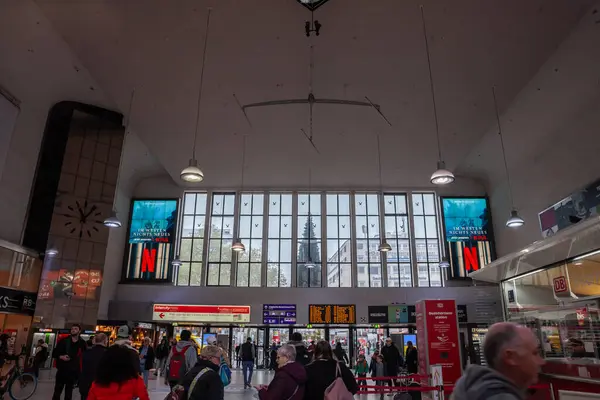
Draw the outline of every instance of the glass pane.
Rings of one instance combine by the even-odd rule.
[[[377,216],[369,216],[368,219],[368,234],[370,238],[379,238],[380,236],[379,222],[379,217]]]
[[[338,221],[337,217],[333,216],[328,216],[327,219],[327,238],[337,238],[339,237],[338,226]]]
[[[350,225],[350,216],[340,216],[338,221],[339,231],[339,238],[348,239],[350,239],[351,235]]]
[[[292,238],[292,217],[290,216],[284,216],[282,217],[281,218],[281,229],[280,227],[281,233],[281,238]]]
[[[434,202],[435,197],[434,194],[423,194],[423,198],[424,212],[427,215],[436,215]]]
[[[224,196],[224,203],[223,214],[226,215],[233,215],[234,213],[235,199],[235,195],[231,194],[228,194]]]
[[[182,226],[183,224],[182,233],[182,237],[191,237],[193,236],[194,228],[194,217],[192,216],[184,216]]]
[[[268,237],[271,238],[276,238],[280,237],[280,217],[276,216],[270,216],[269,219],[269,224]]]
[[[351,264],[340,264],[340,287],[350,287],[352,286],[351,273],[352,269],[351,268]]]
[[[223,236],[222,231],[223,224],[222,219],[221,217],[214,217],[216,218],[211,218],[211,229],[209,234],[211,238],[220,238]]]
[[[193,240],[192,249],[192,256],[191,260],[194,261],[199,262],[203,261],[203,247],[204,239],[195,239]]]
[[[436,238],[438,237],[437,232],[436,221],[436,217],[434,216],[426,216],[425,219],[426,230],[427,238]]]
[[[250,258],[251,262],[260,263],[262,262],[262,239],[252,239],[250,242],[250,247],[251,251]]]
[[[408,216],[399,216],[397,217],[396,218],[396,225],[397,229],[396,233],[398,238],[409,238],[409,231]]]
[[[261,215],[263,214],[264,206],[264,195],[262,194],[254,194],[253,199],[252,209],[252,213],[255,215]]]
[[[280,261],[283,262],[291,262],[292,260],[292,241],[290,240],[281,240],[280,245]]]
[[[326,197],[326,213],[330,215],[334,215],[338,214],[338,195],[336,194],[327,194]]]
[[[190,261],[191,259],[192,245],[192,239],[187,239],[183,238],[181,239],[180,248],[180,253],[179,253],[181,261]]]
[[[218,262],[220,261],[221,253],[221,241],[217,239],[210,240],[209,258],[209,262]]]
[[[261,281],[261,264],[253,263],[250,266],[250,279],[249,286],[252,287],[258,287],[262,286]]]
[[[438,264],[431,264],[429,265],[430,273],[430,286],[433,287],[442,287],[441,269],[440,269]]]
[[[426,242],[426,240],[422,239],[416,239],[415,242],[416,252],[416,256],[417,262],[427,262],[428,258]]]
[[[240,216],[239,225],[239,238],[250,238],[251,236],[251,227],[252,217],[250,216]]]
[[[327,286],[330,287],[339,287],[339,265],[337,264],[328,264],[327,267]]]
[[[368,215],[379,215],[379,211],[378,196],[377,194],[369,194],[365,197],[367,197],[367,211]]]
[[[186,193],[184,197],[184,214],[191,215],[189,214],[194,214],[195,210],[195,208],[196,194],[190,193]]]
[[[248,215],[252,214],[252,195],[250,194],[242,194],[241,197],[240,211],[240,215]]]
[[[291,287],[291,264],[280,264],[280,287]]]
[[[380,264],[371,264],[370,267],[371,281],[370,279],[371,287],[382,287],[382,278],[381,271],[382,269]]]
[[[310,211],[309,206],[309,196],[306,194],[298,194],[298,215],[308,215]]]
[[[269,214],[272,215],[279,215],[281,210],[281,196],[278,194],[271,194],[269,198]]]
[[[369,287],[369,277],[368,264],[358,264],[357,267],[357,286],[360,287]]]
[[[263,234],[263,225],[262,216],[253,216],[252,219],[252,230],[251,237],[254,238],[262,238]]]
[[[422,194],[414,194],[413,192],[412,196],[413,208],[413,214],[416,215],[423,215],[423,210],[424,212],[423,205]]]
[[[281,215],[292,215],[292,195],[290,194],[285,194],[281,195]]]
[[[192,263],[191,266],[190,282],[190,286],[200,286],[202,281],[202,264],[200,263]]]
[[[229,264],[221,264],[220,273],[220,285],[223,286],[230,286],[231,276],[231,265]]]
[[[362,194],[356,194],[355,197],[355,211],[356,215],[367,215],[366,195]]]
[[[327,261],[330,262],[339,262],[339,243],[337,239],[332,239],[334,240],[327,240]]]
[[[207,283],[208,286],[217,286],[219,283],[219,264],[209,264],[208,266]]]
[[[339,195],[338,196],[338,211],[339,215],[344,215],[349,216],[350,214],[350,195],[348,194],[341,194]]]
[[[425,225],[424,221],[424,217],[416,216],[415,215],[414,220],[415,238],[426,238]]]
[[[321,215],[321,194],[311,194],[310,197],[310,210],[311,214],[316,215]]]
[[[204,237],[205,225],[206,217],[203,215],[198,215],[195,217],[194,224],[194,234],[193,232],[194,237]]]
[[[400,267],[400,271],[401,287],[412,287],[412,273],[411,266],[408,264],[401,264]]]
[[[404,215],[408,214],[407,213],[406,195],[397,195],[395,196],[396,214]]]
[[[357,261],[360,262],[367,262],[368,260],[369,251],[368,246],[368,242],[365,240],[357,240]]]
[[[232,217],[224,217],[223,219],[223,223],[222,234],[224,238],[232,238],[234,234],[234,218]]]
[[[189,279],[190,267],[189,263],[183,263],[179,268],[177,281],[177,285],[181,286],[185,286],[189,285]]]
[[[385,196],[384,194],[384,214],[394,214],[396,213],[395,208],[395,196],[386,194]]]
[[[221,215],[223,214],[224,206],[224,195],[220,194],[213,194],[212,215]]]
[[[243,287],[247,287],[249,284],[249,264],[243,263],[238,263],[237,268],[238,268],[237,279],[237,286]]]
[[[427,241],[428,261],[431,262],[435,262],[439,263],[440,259],[438,242],[435,240],[429,240]]]
[[[205,215],[206,213],[207,203],[207,199],[208,195],[205,193],[198,193],[196,197],[196,208],[195,213],[201,215]]]
[[[268,261],[271,262],[278,262],[279,260],[279,240],[274,239],[276,240],[270,239],[272,240],[268,240]]]
[[[277,264],[268,264],[267,267],[267,286],[270,287],[278,287],[279,285],[278,279],[279,275],[279,269]]]
[[[367,238],[368,236],[368,229],[367,218],[364,216],[357,216],[356,219],[356,234],[357,238]]]
[[[426,264],[418,264],[418,285],[421,287],[428,287],[429,285],[429,274],[428,265]]]
[[[232,252],[231,248],[232,244],[232,240],[228,239],[229,240],[224,240],[222,241],[221,254],[221,262],[230,262],[232,258]]]
[[[388,262],[387,266],[388,276],[388,287],[399,287],[400,285],[399,268],[398,264],[390,263]]]
[[[369,240],[369,261],[372,262],[380,262],[381,252],[378,251],[379,246],[380,242],[379,240]]]

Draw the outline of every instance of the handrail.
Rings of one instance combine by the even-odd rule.
[[[580,377],[574,377],[565,375],[561,375],[545,373],[540,373],[540,377],[541,376],[545,378],[550,378],[570,381],[583,383],[587,383],[591,384],[598,385],[600,386],[600,379],[595,379]]]
[[[7,241],[2,239],[0,239],[0,247],[22,254],[36,258],[41,258],[41,254],[35,250],[24,247]]]

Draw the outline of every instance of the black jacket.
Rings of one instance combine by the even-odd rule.
[[[409,373],[417,373],[418,369],[418,351],[415,346],[411,348],[413,349],[407,349],[406,354],[406,366]]]
[[[347,364],[349,363],[349,360],[346,352],[341,346],[339,347],[336,346],[336,347],[333,351],[338,360],[338,361],[343,362]]]
[[[240,350],[240,354],[242,361],[254,361],[255,354],[254,350],[254,346],[252,343],[246,342],[241,346]]]
[[[356,394],[358,390],[358,386],[353,374],[343,362],[339,363],[334,360],[313,360],[310,364],[306,365],[307,379],[304,398],[306,400],[320,400],[324,399],[325,390],[331,385],[336,378],[336,364],[339,364],[342,378],[347,388],[352,394]]]
[[[204,368],[208,368],[210,370],[203,374],[197,382],[192,393],[188,393],[186,398],[189,400],[224,400],[224,387],[219,374],[219,366],[218,366],[211,362],[203,359],[199,359],[195,366],[183,376],[181,383],[186,388],[186,392],[188,391],[193,380]]]
[[[99,345],[95,345],[91,348],[83,353],[82,370],[80,375],[78,384],[80,393],[84,396],[87,396],[93,381],[95,380],[97,368],[103,355],[106,351],[106,347]]]
[[[166,343],[162,343],[157,346],[155,353],[156,358],[160,360],[168,357],[170,350],[170,346]]]
[[[152,346],[148,346],[148,349],[146,355],[145,364],[145,368],[143,368],[147,371],[153,368],[154,366],[154,361],[155,357],[154,350]],[[141,354],[143,345],[139,349],[139,354]]]
[[[310,356],[306,347],[303,342],[289,341],[288,344],[294,346],[296,351],[296,362],[298,362],[302,364],[302,365],[306,365],[311,361]]]
[[[71,336],[70,336],[58,342],[53,352],[53,356],[56,360],[56,367],[59,372],[67,372],[75,376],[79,376],[81,365],[81,358],[87,347],[85,342],[83,339],[79,338],[77,342],[73,342]],[[70,359],[69,361],[64,361],[59,358],[64,355],[69,355]]]
[[[397,346],[393,342],[391,346],[384,346],[381,350],[382,355],[387,369],[387,373],[391,376],[397,376],[398,370],[404,363],[403,358]]]

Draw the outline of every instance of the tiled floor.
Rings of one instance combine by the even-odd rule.
[[[232,382],[229,386],[225,388],[225,400],[254,400],[257,398],[252,395],[256,392],[250,389],[244,390],[242,372],[236,369],[232,373]],[[32,398],[34,400],[49,400],[53,391],[54,381],[49,371],[42,371],[39,384],[36,393]],[[149,384],[150,388],[149,392],[151,400],[163,400],[168,393],[169,387],[163,384],[162,380],[154,379]],[[274,373],[262,370],[256,371],[255,369],[252,381],[252,385],[263,384],[267,384],[272,380]],[[379,399],[378,395],[364,395],[355,397],[364,400]],[[73,400],[80,400],[80,396],[76,388],[73,394]]]

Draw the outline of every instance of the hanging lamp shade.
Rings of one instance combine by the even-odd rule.
[[[105,226],[109,228],[119,228],[123,225],[122,224],[117,215],[116,211],[113,209],[110,216],[103,221],[104,226]]]
[[[314,269],[316,267],[314,263],[313,263],[311,259],[309,259],[309,261],[305,263],[305,267],[308,269]]]
[[[392,250],[392,248],[385,238],[381,241],[381,242],[378,248],[378,251],[381,252],[388,252]]]
[[[44,254],[47,256],[53,257],[57,255],[58,255],[58,250],[54,247],[50,247],[52,248],[47,249]]]
[[[438,168],[432,175],[430,179],[431,183],[437,185],[446,185],[454,182],[455,178],[454,174],[450,171],[446,169],[444,161],[438,161],[437,168]]]
[[[182,265],[182,261],[180,259],[179,255],[175,255],[177,256],[171,261],[171,265],[176,267],[180,267]]]
[[[234,243],[231,248],[232,250],[233,251],[238,253],[245,252],[245,245],[240,241],[238,241]]]
[[[198,183],[203,181],[204,175],[202,171],[198,168],[198,164],[196,159],[190,159],[188,166],[181,171],[180,177],[183,181],[193,183]]]
[[[439,267],[442,268],[449,268],[450,266],[450,265],[449,261],[447,257],[443,257],[440,263],[439,262]]]
[[[524,222],[523,218],[520,217],[517,210],[513,209],[511,212],[511,214],[510,218],[506,221],[506,226],[510,228],[518,228],[524,225],[525,222]]]

